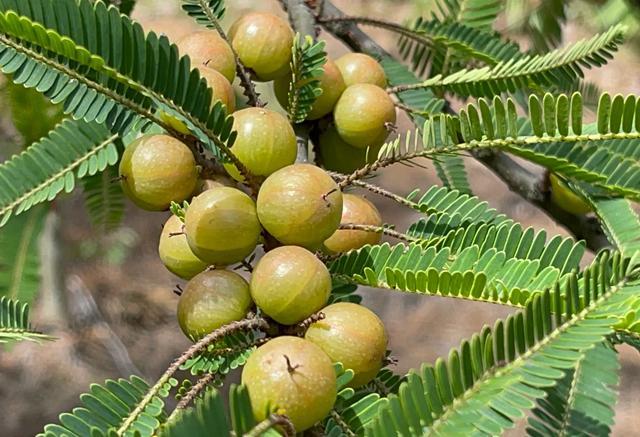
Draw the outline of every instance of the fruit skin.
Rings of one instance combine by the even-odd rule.
[[[216,329],[231,322],[242,319],[248,312],[252,304],[248,284],[245,279],[236,273],[224,270],[209,270],[198,274],[188,282],[178,302],[177,313],[180,326],[186,336],[196,341]]]
[[[288,23],[280,17],[268,13],[254,12],[243,16],[232,25],[228,33],[229,40],[243,64],[254,72],[259,81],[268,81],[286,75],[290,70],[289,65],[294,34]]]
[[[375,85],[382,88],[386,88],[387,82],[386,75],[383,68],[377,60],[365,54],[359,53],[347,53],[336,60],[336,64],[342,75],[346,86],[363,83]]]
[[[253,252],[257,244],[261,230],[256,213],[255,204],[249,196],[237,189],[228,187],[215,187],[204,192],[193,199],[185,214],[185,229],[188,243],[194,254],[203,260],[215,265],[228,265],[241,261]]]
[[[144,209],[154,211],[166,210],[170,205],[171,201],[181,202],[189,197],[194,191],[197,184],[198,172],[193,154],[186,145],[174,138],[167,135],[145,135],[134,141],[125,149],[119,167],[123,191],[136,205]]]
[[[269,316],[281,324],[290,325],[300,322],[322,308],[327,303],[331,289],[331,277],[326,267],[314,254],[303,248],[296,246],[281,246],[270,251],[263,256],[254,269],[251,280],[251,295],[256,304]]]
[[[237,137],[231,150],[253,175],[262,176],[268,176],[279,169],[294,163],[296,158],[297,148],[295,132],[286,117],[279,113],[265,108],[251,107],[237,111],[234,115],[233,130],[237,131]],[[239,181],[243,180],[242,176],[233,164],[228,163],[224,165],[228,173],[235,179]]]
[[[247,387],[255,419],[261,421],[267,418],[270,413],[277,412],[285,414],[292,422],[297,433],[306,430],[322,419],[331,411],[337,396],[337,384],[335,372],[331,361],[323,351],[311,342],[297,337],[281,336],[270,341],[256,350],[248,359],[242,371],[242,383]]]
[[[354,147],[344,141],[339,135],[332,125],[319,135],[319,151],[322,163],[324,168],[342,173],[349,174],[360,168],[364,167],[367,163],[371,163],[375,161],[378,155],[381,145],[367,148],[362,148]]]
[[[179,51],[181,55],[189,55],[191,60],[192,68],[200,67],[204,65],[219,72],[231,83],[235,79],[236,65],[235,58],[232,50],[228,43],[223,39],[214,31],[204,30],[192,33],[179,40],[177,44]]]
[[[573,192],[570,187],[557,176],[551,172],[550,176],[551,190],[551,198],[552,202],[564,210],[573,214],[578,215],[586,214],[592,211],[592,209],[590,205],[578,195]]]
[[[372,203],[363,197],[351,194],[343,194],[343,207],[341,223],[346,224],[351,223],[378,226],[382,226],[382,219],[378,210]],[[330,237],[324,243],[325,247],[332,253],[338,253],[361,248],[363,246],[369,244],[373,245],[379,243],[382,235],[381,233],[370,232],[359,230],[349,230],[339,229]]]
[[[262,185],[258,194],[257,203],[258,218],[265,229],[273,236],[283,244],[298,245],[312,249],[316,248],[338,228],[341,216],[343,203],[342,194],[338,186],[328,174],[321,169],[310,164],[295,164],[283,168],[269,176]]]
[[[319,85],[322,90],[322,94],[318,96],[306,118],[309,120],[316,120],[328,114],[332,111],[340,96],[346,88],[346,86],[341,74],[334,61],[328,59],[324,66],[324,72],[320,79]],[[274,81],[274,90],[276,98],[282,107],[286,109],[288,105],[288,93],[291,76],[287,75]]]
[[[311,324],[304,337],[319,346],[335,362],[341,362],[345,367],[354,370],[354,378],[348,384],[352,387],[359,387],[372,380],[381,368],[386,352],[388,342],[386,330],[382,322],[375,313],[360,305],[352,303],[337,303],[328,306],[322,310],[326,318]]]
[[[176,275],[184,279],[190,279],[207,268],[208,264],[194,255],[189,246],[185,235],[170,235],[170,234],[183,232],[183,223],[177,216],[173,215],[165,223],[160,237],[158,249],[160,258],[167,269]]]
[[[216,174],[206,179],[201,179],[198,184],[197,194],[200,194],[210,189],[218,187],[235,187],[235,182],[229,177],[226,175]]]
[[[394,103],[389,96],[382,88],[369,84],[355,84],[347,88],[338,101],[334,109],[334,118],[336,129],[343,140],[354,147],[366,147],[382,145],[389,134],[386,123],[395,123],[396,115]]]

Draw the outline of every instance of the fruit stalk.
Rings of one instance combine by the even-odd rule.
[[[418,243],[422,241],[421,239],[404,234],[384,226],[378,226],[359,224],[348,223],[340,224],[339,229],[348,230],[359,230],[369,232],[377,233],[381,233],[406,242],[413,243]]]
[[[356,179],[350,181],[349,185],[351,185],[360,187],[384,197],[391,199],[398,203],[415,209],[417,205],[413,202],[401,196],[377,186],[372,184],[367,183]],[[331,171],[327,171],[335,180],[341,182],[350,176],[335,172]]]

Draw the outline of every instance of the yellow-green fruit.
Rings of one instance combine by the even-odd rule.
[[[204,65],[221,73],[230,83],[234,80],[236,69],[236,62],[231,48],[227,42],[216,32],[207,30],[193,32],[179,40],[177,44],[179,51],[181,55],[190,55],[192,69]]]
[[[339,135],[332,125],[319,136],[319,151],[322,164],[326,169],[348,174],[366,165],[375,161],[381,146],[362,148],[352,146],[344,141]]]
[[[119,173],[122,179],[122,186],[125,193],[136,205],[147,210],[166,210],[170,205],[171,201],[181,202],[189,197],[193,192],[197,184],[198,173],[193,155],[187,146],[175,138],[165,135],[145,135],[132,142],[123,153],[119,168]]]
[[[255,204],[251,198],[238,189],[227,187],[216,187],[204,192],[193,199],[185,215],[185,229],[188,243],[194,254],[203,260],[215,265],[228,265],[241,261],[253,252],[259,239],[261,229],[257,218]]]
[[[586,214],[592,211],[592,209],[589,204],[578,195],[573,192],[570,187],[566,184],[557,176],[551,172],[550,176],[551,188],[551,199],[556,205],[568,212],[578,215]]]
[[[363,197],[351,194],[343,194],[343,208],[341,222],[343,224],[359,224],[376,226],[378,227],[382,225],[382,220],[380,214],[375,206],[369,201]],[[379,243],[381,238],[381,233],[371,232],[359,230],[351,230],[339,229],[323,243],[330,252],[338,253],[361,248],[363,246],[369,244],[373,245]]]
[[[180,297],[177,311],[179,324],[185,335],[195,341],[223,325],[242,319],[247,313],[252,304],[248,282],[236,273],[224,270],[210,270],[198,274],[189,281]]]
[[[168,270],[180,277],[184,279],[189,279],[201,272],[209,265],[194,255],[189,246],[186,237],[183,232],[183,222],[176,216],[172,215],[164,225],[160,238],[158,248],[160,259]]]
[[[393,124],[396,120],[395,105],[385,90],[377,86],[369,84],[354,84],[345,90],[334,108],[334,118],[336,129],[343,140],[354,147],[370,147],[382,145],[389,133],[387,123]]]
[[[318,96],[307,116],[307,120],[316,120],[326,115],[332,111],[337,101],[346,87],[342,76],[335,63],[328,59],[324,66],[324,72],[320,79],[319,85],[322,90],[322,94]],[[283,108],[287,108],[288,104],[288,94],[291,77],[290,75],[274,80],[274,90],[277,100]]]
[[[382,88],[386,87],[387,81],[384,70],[378,61],[367,55],[360,53],[348,53],[336,60],[336,64],[342,75],[346,86],[363,83],[375,85]]]
[[[345,368],[354,370],[354,377],[349,385],[353,387],[360,387],[373,379],[381,368],[386,352],[388,340],[385,328],[382,322],[375,313],[364,307],[353,303],[337,303],[328,306],[322,310],[325,318],[312,324],[305,334],[305,338],[319,346],[334,362],[341,362]]]
[[[321,169],[310,164],[295,164],[283,168],[269,176],[262,185],[258,194],[257,203],[258,218],[265,229],[273,236],[284,244],[297,245],[313,249],[319,247],[339,226],[342,211],[343,201],[342,194],[339,187],[328,174]]]
[[[267,81],[286,75],[290,71],[291,49],[294,35],[288,23],[280,17],[267,13],[255,12],[244,15],[231,26],[228,35],[232,45],[243,64],[254,72],[258,80]]]
[[[293,424],[297,433],[306,430],[322,419],[331,411],[337,396],[337,381],[331,360],[322,350],[313,343],[297,337],[282,336],[269,341],[254,352],[248,359],[242,371],[242,384],[247,387],[254,415],[257,421],[262,421],[275,412],[286,415]]]
[[[286,117],[279,113],[265,108],[251,107],[237,111],[234,115],[233,128],[237,133],[236,139],[231,149],[234,154],[245,166],[251,174],[261,176],[268,176],[277,170],[294,163],[296,158],[297,150],[296,139],[294,131]],[[241,182],[243,178],[233,164],[229,163],[224,165],[230,175]]]
[[[312,253],[302,247],[294,246],[282,246],[272,250],[264,255],[257,264],[252,274],[251,283],[251,294],[254,301],[263,312],[281,324],[290,325],[300,322],[322,308],[327,303],[331,289],[331,277],[325,265]]]

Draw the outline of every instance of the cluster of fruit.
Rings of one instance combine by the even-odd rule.
[[[355,387],[368,383],[382,367],[388,338],[381,320],[371,311],[353,303],[329,303],[332,282],[329,270],[314,252],[339,253],[380,242],[380,233],[361,230],[338,229],[341,223],[381,226],[382,220],[375,206],[361,196],[343,193],[330,175],[313,164],[295,164],[297,150],[295,133],[287,118],[275,111],[251,107],[234,112],[233,128],[238,134],[231,150],[251,174],[264,177],[255,200],[229,178],[201,179],[192,151],[182,141],[167,135],[145,135],[130,143],[121,159],[120,172],[124,192],[142,209],[164,211],[174,202],[191,201],[182,218],[172,215],[165,224],[159,240],[159,255],[167,269],[188,281],[179,299],[177,314],[182,331],[194,341],[225,325],[240,320],[255,309],[273,321],[279,333],[291,332],[290,326],[303,326],[299,337],[278,334],[250,355],[241,378],[248,389],[257,419],[261,420],[275,408],[285,412],[298,431],[305,430],[329,413],[336,399],[336,377],[332,362],[340,362],[355,373],[351,385]],[[395,121],[395,107],[383,88],[386,81],[383,70],[375,60],[357,53],[326,63],[321,81],[323,92],[312,108],[310,120],[333,114],[333,125],[319,140],[325,164],[346,160],[350,166],[362,166],[367,147],[379,147],[387,136],[387,124]],[[276,95],[286,100],[293,33],[285,21],[273,15],[254,13],[240,18],[229,30],[230,45],[214,31],[195,32],[178,43],[182,54],[188,54],[213,91],[213,102],[221,100],[231,113],[235,109],[234,94],[230,81],[235,77],[235,53],[257,80],[275,80]],[[265,239],[276,240],[252,270],[250,282],[224,267],[244,261]],[[189,133],[182,122],[165,114],[163,119],[177,131]],[[231,177],[240,183],[244,179],[233,164],[224,164]]]

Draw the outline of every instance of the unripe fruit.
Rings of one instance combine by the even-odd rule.
[[[386,88],[387,82],[384,70],[378,61],[368,55],[360,53],[348,53],[336,60],[336,64],[342,75],[346,86],[363,83],[375,85],[382,88]]]
[[[377,226],[382,226],[382,221],[381,216],[377,209],[373,204],[363,197],[351,194],[343,194],[343,207],[341,223],[346,224],[359,224]],[[363,246],[369,244],[373,245],[379,243],[381,238],[381,233],[372,232],[360,230],[351,230],[339,229],[329,238],[324,243],[325,247],[331,252],[338,253],[361,248]]]
[[[322,90],[322,94],[318,96],[307,116],[307,120],[315,120],[324,116],[332,111],[337,101],[346,87],[344,81],[340,72],[333,61],[328,59],[324,66],[324,74],[319,78],[320,82],[319,86]],[[278,101],[283,108],[287,108],[288,104],[288,95],[291,76],[287,75],[274,81],[274,91]]]
[[[319,151],[322,163],[324,168],[342,173],[349,174],[358,169],[363,167],[368,163],[374,162],[377,158],[380,146],[365,148],[354,147],[344,141],[339,135],[332,125],[319,136]]]
[[[253,299],[263,312],[281,324],[290,325],[300,322],[322,308],[327,303],[331,289],[331,277],[325,265],[312,253],[303,248],[296,246],[282,246],[272,250],[264,255],[257,264],[252,274],[251,283],[251,294]]]
[[[246,315],[252,304],[248,284],[241,276],[236,273],[224,270],[211,270],[200,273],[189,281],[180,297],[177,311],[179,324],[185,335],[195,341],[226,324],[242,319]]]
[[[188,243],[194,254],[203,260],[215,265],[228,265],[241,261],[253,252],[257,244],[261,230],[256,213],[255,205],[252,199],[244,193],[237,189],[228,187],[216,187],[204,192],[193,199],[185,214],[185,229]]]
[[[180,277],[184,279],[190,279],[207,268],[208,264],[194,255],[189,246],[186,237],[183,232],[183,223],[177,216],[172,215],[164,225],[160,238],[158,248],[160,259],[168,270]]]
[[[244,15],[231,26],[228,35],[231,44],[243,64],[254,72],[258,80],[267,81],[286,75],[290,70],[289,65],[294,34],[287,22],[281,18],[269,13],[254,12]]]
[[[263,421],[273,412],[285,414],[294,425],[296,432],[304,431],[323,419],[331,410],[337,398],[337,384],[335,372],[330,359],[320,348],[308,341],[297,337],[281,336],[270,341],[256,350],[248,359],[242,371],[242,382],[247,388],[256,421]]]
[[[364,307],[353,303],[337,303],[328,306],[322,310],[325,318],[312,324],[305,334],[305,338],[319,346],[335,362],[341,362],[345,368],[354,370],[354,379],[348,384],[352,387],[360,387],[373,379],[381,368],[386,352],[388,340],[385,328],[382,322],[375,313]]]
[[[316,248],[338,228],[342,212],[343,199],[340,189],[330,176],[321,169],[310,164],[295,164],[283,168],[269,176],[262,185],[258,194],[257,203],[258,218],[265,229],[273,236],[284,244],[298,245],[309,248]]]
[[[205,30],[195,32],[188,35],[178,41],[177,45],[181,55],[189,55],[192,68],[199,68],[204,65],[221,73],[230,83],[234,80],[236,69],[236,64],[234,55],[229,45],[217,32]]]
[[[295,132],[286,117],[279,113],[265,108],[251,107],[237,111],[234,115],[233,130],[237,131],[237,137],[231,149],[234,154],[246,167],[251,174],[261,176],[268,176],[277,170],[294,163],[296,158],[297,149]],[[242,176],[232,163],[228,163],[224,166],[234,179],[242,181]]]
[[[132,142],[123,153],[119,168],[119,173],[122,179],[122,186],[125,193],[136,205],[147,210],[166,210],[170,205],[171,201],[181,202],[189,197],[196,188],[198,173],[193,155],[187,146],[175,138],[165,135],[145,135]]]
[[[557,176],[551,172],[550,176],[551,188],[551,198],[552,202],[564,210],[573,214],[578,215],[586,214],[592,211],[592,209],[590,205],[578,195],[572,191],[570,187]]]
[[[338,101],[334,109],[334,118],[336,129],[344,141],[355,147],[369,147],[381,145],[388,136],[388,130],[387,123],[395,124],[396,116],[394,103],[389,96],[382,88],[369,84],[355,84],[347,88]]]

